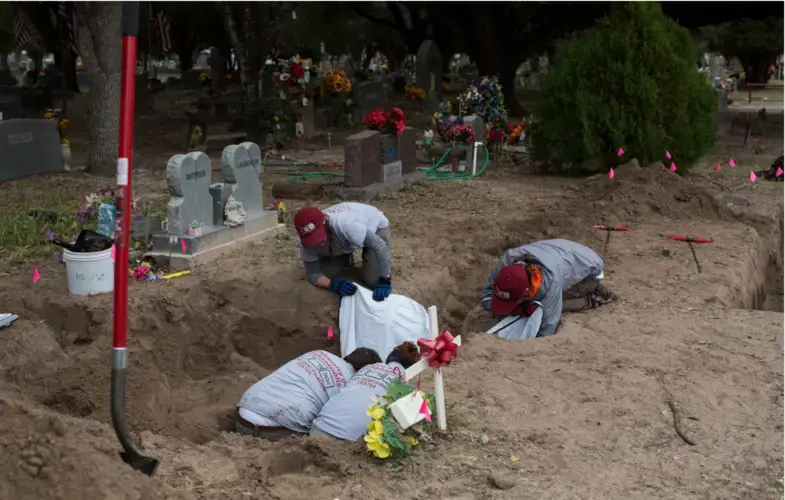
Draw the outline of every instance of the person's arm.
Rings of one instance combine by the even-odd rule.
[[[366,229],[365,236],[362,245],[363,248],[367,248],[373,251],[377,258],[377,268],[379,273],[379,277],[389,279],[391,274],[391,255],[390,250],[384,240],[369,229]]]
[[[553,283],[550,287],[542,301],[542,321],[536,337],[544,337],[554,335],[558,328],[562,313],[563,306],[562,301],[562,296],[560,283]]]
[[[321,271],[320,263],[317,259],[316,261],[304,262],[307,279],[311,284],[320,288],[329,289],[330,281]]]

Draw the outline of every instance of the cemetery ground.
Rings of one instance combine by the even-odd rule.
[[[445,374],[448,434],[422,443],[414,457],[399,464],[380,464],[365,456],[363,444],[303,438],[271,443],[231,433],[234,407],[246,387],[298,354],[326,346],[325,327],[337,325],[337,299],[305,282],[293,228],[197,268],[192,275],[172,280],[130,284],[128,420],[145,453],[162,460],[155,477],[148,479],[121,462],[109,415],[109,356],[112,324],[112,296],[69,297],[64,270],[44,238],[42,221],[29,221],[30,210],[73,212],[88,192],[114,182],[77,172],[4,183],[0,211],[3,222],[0,300],[3,310],[21,317],[0,335],[0,498],[124,498],[407,499],[728,498],[780,499],[782,492],[782,328],[782,183],[748,181],[749,169],[765,169],[782,151],[782,140],[766,140],[761,154],[738,147],[740,137],[724,137],[688,178],[657,168],[620,167],[613,182],[605,174],[582,180],[535,175],[520,163],[493,167],[476,180],[418,183],[375,201],[393,225],[393,291],[439,308],[441,326],[457,333],[502,251],[532,240],[565,237],[602,250],[606,233],[592,229],[595,224],[631,225],[632,232],[613,234],[605,256],[607,284],[622,300],[592,312],[568,315],[556,337],[514,343],[473,332]],[[164,164],[178,149],[183,129],[143,116],[137,126],[135,191],[159,207],[166,203]],[[334,143],[331,151],[283,152],[295,159],[340,165],[343,146]],[[696,250],[704,271],[698,274],[689,248],[662,235],[685,234],[714,239]],[[273,183],[289,176],[269,169],[263,175],[266,201]],[[679,429],[694,446],[677,435],[671,405],[679,415]],[[74,165],[78,165],[79,131],[74,132]],[[304,203],[285,199],[290,214]],[[41,281],[30,282],[34,266],[40,269]],[[746,200],[747,204],[728,205],[729,196]],[[220,148],[210,154],[217,166]]]

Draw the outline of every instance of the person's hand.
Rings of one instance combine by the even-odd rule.
[[[335,278],[330,281],[329,289],[333,292],[337,294],[341,297],[351,296],[355,294],[357,290],[357,286],[350,281],[338,278]]]
[[[372,297],[374,301],[382,301],[386,299],[391,293],[391,282],[389,278],[380,278],[378,284],[374,287]]]

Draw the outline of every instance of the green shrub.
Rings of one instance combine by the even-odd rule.
[[[613,5],[612,13],[592,28],[565,42],[542,82],[540,98],[535,106],[537,121],[532,133],[534,153],[550,170],[573,173],[606,171],[609,167],[635,157],[643,164],[663,159],[666,150],[672,154],[680,170],[684,171],[712,146],[715,134],[716,95],[706,78],[697,72],[697,50],[689,32],[664,16],[658,3],[636,2]],[[616,156],[620,146],[626,153],[621,159]]]

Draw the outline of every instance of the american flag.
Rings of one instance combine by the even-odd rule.
[[[76,12],[72,2],[59,1],[58,6],[58,19],[62,27],[61,36],[65,36],[65,44],[73,53],[78,55],[79,51],[76,43],[77,37],[76,31],[77,25],[76,16]]]
[[[13,29],[14,39],[16,47],[21,48],[27,45],[32,41],[32,37],[26,23],[24,15],[19,9],[16,2],[11,2],[13,17]]]
[[[152,19],[160,44],[161,50],[164,54],[172,51],[172,47],[169,22],[162,9],[156,9],[157,11],[153,12]]]

